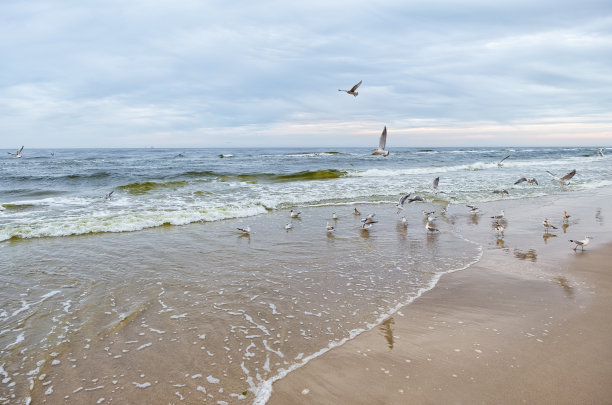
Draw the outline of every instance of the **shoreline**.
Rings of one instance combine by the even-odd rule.
[[[406,403],[521,403],[600,403],[612,397],[612,389],[607,384],[606,377],[612,374],[612,351],[605,344],[612,335],[612,328],[606,325],[605,310],[611,306],[612,277],[606,274],[606,265],[612,257],[612,241],[600,231],[598,243],[574,255],[570,244],[548,246],[548,237],[543,237],[544,245],[537,249],[523,249],[524,245],[537,244],[539,239],[529,236],[515,239],[508,237],[500,243],[484,242],[482,260],[464,270],[444,274],[432,289],[374,328],[316,358],[274,383],[268,404]],[[583,204],[582,197],[571,194],[566,199],[577,209]],[[512,225],[523,231],[532,225],[514,221]],[[581,372],[573,372],[571,365],[581,365]],[[516,246],[513,250],[505,246],[507,241]]]

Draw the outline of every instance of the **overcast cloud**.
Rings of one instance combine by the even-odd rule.
[[[23,144],[27,147],[117,147],[376,146],[381,127],[388,125],[388,146],[612,145],[612,3],[608,1],[340,1],[135,1],[105,0],[73,1],[3,0],[0,6],[0,146],[11,150]],[[357,98],[336,90],[349,88],[363,79]]]

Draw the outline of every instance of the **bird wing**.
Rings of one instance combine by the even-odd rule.
[[[546,171],[547,173],[551,175],[551,176],[556,178],[556,175],[555,175],[551,172],[547,170]]]
[[[538,185],[539,185],[538,181],[534,178],[532,179],[535,184]]]
[[[405,195],[401,197],[400,197],[399,201],[399,205],[402,206],[403,206],[406,200],[410,195],[411,194],[406,194],[408,195]]]
[[[499,163],[503,163],[502,162],[510,157],[510,155],[507,155],[507,156],[500,160]]]
[[[416,201],[423,201],[423,198],[419,196],[415,196],[415,197],[409,199],[409,203]]]
[[[21,154],[22,150],[23,150],[24,146],[20,146],[22,147],[17,151],[17,154]]]
[[[436,189],[438,188],[439,178],[440,177],[436,177],[433,182],[433,188]]]
[[[381,134],[379,141],[379,148],[383,150],[385,150],[384,149],[386,145],[387,131],[386,126],[385,126]]]
[[[351,88],[350,92],[354,92],[362,83],[362,81],[361,81],[355,85]]]
[[[523,177],[519,179],[514,183],[515,185],[526,181],[528,180],[524,177]]]
[[[573,170],[565,175],[566,176],[561,177],[560,180],[565,181],[570,179],[576,174],[576,170],[575,169]]]

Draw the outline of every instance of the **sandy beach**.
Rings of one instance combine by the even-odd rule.
[[[515,239],[508,237],[500,243],[486,243],[482,260],[466,270],[444,275],[436,287],[411,304],[406,306],[378,327],[312,361],[274,384],[269,404],[400,404],[409,403],[452,404],[499,403],[566,404],[602,404],[612,402],[612,387],[609,383],[612,375],[612,327],[609,321],[609,311],[612,306],[612,243],[602,232],[596,245],[575,253],[565,234],[554,235],[551,244],[541,232],[533,233],[525,232]],[[533,213],[553,208],[557,204],[574,204],[577,210],[583,202],[565,199],[561,202],[544,201]],[[514,221],[517,228],[530,226],[524,221]]]

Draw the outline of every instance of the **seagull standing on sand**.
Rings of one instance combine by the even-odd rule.
[[[470,207],[470,212],[473,214],[475,214],[479,212],[479,208],[475,206],[471,205],[466,205],[469,209]]]
[[[496,221],[495,227],[497,234],[503,237],[504,235],[504,229],[505,229],[501,223],[497,222]]]
[[[558,178],[552,173],[549,171],[546,172],[550,174],[550,175],[554,177],[556,181],[563,185],[567,185],[570,183],[566,181],[570,180],[576,174],[576,170],[574,169],[562,177]]]
[[[338,217],[335,212],[333,213],[332,214],[332,219],[335,221],[339,220],[338,219]]]
[[[362,83],[362,81],[361,81],[355,85],[349,90],[344,90],[340,89],[337,91],[342,91],[347,92],[345,93],[355,96],[353,97],[357,97],[358,96],[358,92],[356,91],[358,88]]]
[[[582,251],[583,249],[584,251],[584,246],[588,245],[593,238],[589,236],[588,236],[583,240],[568,240],[571,242],[576,244],[576,245],[573,250],[576,251],[577,247],[580,246]]]
[[[387,131],[386,126],[385,126],[381,135],[379,139],[379,147],[375,149],[374,150],[372,154],[373,155],[381,155],[386,158],[389,154],[389,150],[385,150],[386,145]]]
[[[357,208],[354,208],[354,215],[359,216],[361,215],[360,211],[357,210]]]
[[[430,221],[429,220],[426,224],[425,229],[429,232],[439,232],[439,231],[436,227],[434,223]]]
[[[302,212],[297,212],[292,209],[290,212],[290,217],[293,218],[299,218],[299,216],[301,213]]]
[[[570,214],[569,216],[565,210],[562,217],[564,222],[568,222],[568,221],[571,216]]]
[[[293,225],[291,223],[287,223],[285,226],[285,230],[288,231],[293,228]]]
[[[361,222],[364,224],[371,224],[379,222],[375,220],[372,218],[376,215],[374,213],[366,216],[366,218],[364,218],[360,219],[360,223]]]
[[[248,226],[244,228],[236,228],[240,231],[245,235],[250,235],[251,230],[249,226]]]
[[[498,221],[504,218],[505,215],[504,210],[501,210],[500,214],[498,215],[491,216],[490,218],[494,219]]]
[[[407,220],[405,216],[403,216],[402,215],[401,222],[403,226],[407,226],[408,224],[407,225]]]
[[[15,153],[7,152],[7,153],[16,158],[22,158],[22,157],[21,153],[24,147],[25,146],[21,146]]]
[[[509,155],[506,156],[497,163],[498,168],[503,166],[503,162],[511,156]]]
[[[549,228],[556,229],[558,228],[551,224],[550,224],[547,218],[542,222],[547,234],[549,232]]]

